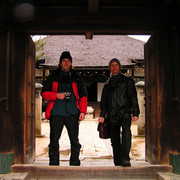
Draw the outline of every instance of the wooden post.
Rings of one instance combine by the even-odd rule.
[[[42,98],[40,94],[42,87],[42,85],[38,83],[35,84],[36,89],[35,102],[35,106],[36,110],[35,115],[35,130],[36,134],[35,132],[36,137],[40,137],[42,136],[41,131],[41,122],[42,106]]]

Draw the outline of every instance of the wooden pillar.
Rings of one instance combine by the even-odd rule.
[[[140,82],[136,83],[137,94],[138,100],[140,111],[139,120],[138,118],[137,125],[137,135],[140,136],[145,136],[145,105],[144,107],[145,103],[145,99],[144,101],[145,97],[144,85],[144,81],[138,81]]]
[[[170,117],[170,121],[169,125],[170,131],[170,148],[169,161],[170,163],[173,167],[173,172],[177,174],[180,174],[180,145],[179,141],[180,137],[180,129],[179,131],[180,125],[180,25],[175,25],[177,26],[174,26],[169,36],[170,36],[171,42],[170,46],[172,54],[171,57],[171,62],[173,65],[173,70],[172,68],[173,74],[173,78],[171,82],[170,87],[173,87],[173,91],[172,104],[173,110],[172,117]]]
[[[42,110],[42,96],[40,94],[41,90],[43,86],[41,84],[37,83],[36,82],[36,87],[35,102],[35,110],[36,108],[35,117],[35,133],[36,137],[40,137],[42,136],[41,127]]]
[[[14,62],[14,33],[10,25],[5,25],[0,27],[0,78],[1,76],[0,83],[0,140],[1,138],[0,147],[0,174],[2,173],[9,172],[10,170],[10,165],[13,164],[14,160],[14,130],[16,127],[13,121],[14,109],[15,105],[14,98],[14,88],[15,90],[14,81],[14,68],[13,70]]]
[[[35,146],[30,146],[28,138],[32,138],[33,144],[35,140],[33,132],[34,132],[33,126],[34,120],[33,121],[34,111],[34,100],[33,102],[35,91],[35,81],[33,81],[34,76],[34,72],[33,68],[35,68],[33,58],[30,58],[29,52],[28,54],[29,49],[36,49],[33,47],[28,49],[29,36],[25,33],[19,33],[14,32],[10,25],[0,28],[0,47],[1,51],[0,62],[0,78],[1,76],[0,85],[0,136],[1,140],[0,151],[1,154],[7,154],[11,153],[14,154],[14,163],[24,163],[28,162],[28,159],[33,159],[32,155],[30,156],[26,154],[34,154]],[[31,132],[28,130],[31,129]],[[29,89],[29,91],[26,90]]]
[[[150,40],[145,46],[145,62],[146,92],[146,158],[153,163],[158,163],[169,164],[169,153],[180,153],[180,142],[179,144],[180,135],[179,131],[180,123],[179,119],[180,115],[180,105],[179,101],[180,97],[180,77],[179,73],[180,69],[179,63],[180,55],[180,34],[179,27],[175,26],[167,29],[166,31],[154,34],[150,39]]]

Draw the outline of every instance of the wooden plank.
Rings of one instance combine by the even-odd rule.
[[[14,88],[16,107],[15,105],[14,116],[13,120],[15,125],[16,123],[16,128],[14,128],[14,145],[15,159],[15,163],[25,163],[24,158],[24,145],[25,147],[24,140],[24,124],[26,119],[26,115],[25,108],[26,103],[25,99],[26,95],[25,78],[26,78],[25,73],[25,40],[26,34],[24,33],[16,33],[15,36],[15,53],[16,51],[15,62],[16,62],[14,67],[15,73],[15,90]]]
[[[7,99],[7,97],[5,95],[5,75],[6,63],[5,58],[6,60],[6,55],[7,39],[7,32],[4,31],[6,30],[2,28],[1,30],[0,37],[0,47],[1,51],[0,62],[1,63],[0,70],[0,75],[2,79],[0,82],[0,109],[1,107],[3,111],[4,109],[3,101]]]
[[[7,35],[7,39],[6,54],[6,67],[5,67],[6,69],[5,74],[6,72],[5,77],[5,96],[7,99],[5,102],[5,110],[8,111],[8,102],[9,98],[8,100],[9,96],[9,70],[10,54],[10,42],[11,44],[10,39],[10,33],[11,33],[10,29],[10,25],[9,24]]]
[[[29,36],[25,33],[15,33],[15,43],[16,57],[15,72],[16,76],[15,81],[15,87],[14,89],[16,106],[15,107],[13,119],[14,123],[16,126],[14,129],[14,145],[15,159],[15,163],[26,163],[34,161],[35,151],[35,133],[34,126],[35,110],[34,105],[35,107],[35,77],[34,73],[35,63],[35,49],[34,42],[32,46],[32,41]]]
[[[146,44],[145,49],[145,63],[146,92],[146,148],[146,153],[147,159],[155,163],[169,163],[169,153],[176,153],[180,151],[180,148],[178,140],[179,138],[179,121],[177,117],[179,117],[179,112],[174,105],[174,96],[178,96],[176,90],[177,86],[178,78],[174,82],[174,77],[176,77],[177,71],[180,67],[176,66],[177,64],[177,60],[175,54],[174,49],[168,47],[173,47],[172,43],[175,41],[171,38],[173,33],[163,31],[165,32],[157,33],[151,37],[150,41]],[[151,42],[153,37],[155,43]],[[174,48],[179,46],[177,43]],[[169,37],[167,39],[163,37]]]
[[[0,125],[0,137],[1,141],[0,152],[2,153],[6,153],[13,152],[14,144],[14,137],[13,135],[14,131],[13,118],[14,112],[13,114],[14,108],[14,72],[13,68],[14,62],[13,54],[14,56],[13,41],[13,33],[8,30],[6,26],[1,29],[0,38],[0,47],[1,51],[0,62],[1,66],[0,67],[0,74],[1,78],[0,85],[0,98],[5,96],[5,95],[9,97],[8,100],[8,107],[7,109],[3,108],[6,106],[4,106],[5,101],[1,101],[0,104],[0,112],[1,116]],[[6,69],[10,69],[8,76],[8,81],[9,82],[4,82],[7,81],[6,76],[7,74]],[[7,65],[6,62],[6,56],[9,56],[9,63]],[[12,37],[8,40],[8,33],[10,33],[9,36],[11,36]],[[7,45],[7,41],[9,41],[10,41],[8,46]],[[7,46],[9,49],[8,51],[6,50]],[[8,92],[7,89],[6,89],[8,86]],[[5,87],[6,84],[7,86]]]
[[[169,151],[171,148],[171,144],[170,139],[171,135],[170,130],[171,119],[173,114],[173,106],[171,106],[171,101],[173,94],[172,81],[173,75],[172,64],[174,63],[169,63],[171,60],[170,56],[171,52],[169,48],[169,39],[163,38],[168,36],[166,31],[160,33],[158,33],[157,42],[157,47],[158,65],[157,63],[158,69],[158,90],[157,88],[158,94],[159,94],[157,98],[158,100],[158,107],[157,107],[159,111],[158,114],[159,118],[158,127],[159,127],[158,132],[159,138],[158,136],[159,150],[158,158],[160,163],[168,163],[169,161]]]
[[[14,25],[14,29],[15,28],[17,32],[27,32],[31,34],[35,34],[39,35],[40,34],[45,35],[49,34],[62,35],[68,35],[66,34],[75,35],[81,34],[83,35],[90,31],[95,33],[93,34],[106,34],[111,35],[116,34],[114,35],[121,34],[152,34],[153,32],[160,31],[166,28],[166,24],[164,27],[162,24],[157,24],[156,26],[141,24],[132,25],[130,24],[116,24],[112,25],[102,24],[93,24],[95,25],[87,24],[83,24],[73,25],[75,24],[65,25],[63,24],[59,25],[55,23],[53,24],[40,24],[29,23],[27,24],[18,24]]]
[[[93,39],[93,33],[91,32],[86,32],[86,39]]]
[[[157,102],[156,100],[157,96],[156,91],[157,93],[156,75],[157,77],[156,64],[156,50],[155,37],[151,36],[150,40],[145,45],[145,80],[146,84],[145,89],[146,104],[145,109],[146,113],[146,159],[151,162],[156,163],[157,163],[158,159],[158,146],[157,142],[158,138],[158,134],[157,129],[158,129],[157,116]]]
[[[26,93],[25,98],[26,96],[26,107],[25,105],[26,111],[25,109],[26,114],[25,125],[24,129],[25,129],[24,133],[25,139],[25,163],[31,163],[34,161],[35,157],[35,45],[31,38],[28,35],[26,38],[26,56],[25,61],[26,61],[25,65],[26,83],[25,82],[26,89]]]
[[[88,8],[88,12],[92,14],[98,13],[97,12],[98,10],[99,0],[89,0]]]
[[[149,24],[153,25],[157,25],[158,23],[162,24],[166,24],[171,22],[172,21],[172,17],[167,15],[163,13],[161,15],[158,11],[158,13],[152,13],[153,11],[148,12],[144,11],[142,12],[138,12],[138,10],[133,12],[127,10],[127,11],[119,9],[114,9],[112,10],[106,9],[106,11],[102,13],[98,13],[98,14],[93,16],[89,14],[86,13],[67,15],[67,13],[63,14],[61,14],[59,9],[57,13],[53,11],[54,9],[50,10],[48,8],[46,13],[46,10],[42,12],[43,13],[38,16],[37,14],[31,21],[35,25],[44,23],[51,24],[55,23],[58,24],[106,24],[104,23],[113,24],[138,24],[143,23],[147,25]],[[28,24],[28,22],[23,22],[20,24]],[[14,20],[13,23],[18,23],[18,21]],[[69,13],[68,9],[66,12],[68,11]]]
[[[175,153],[179,152],[180,154],[180,144],[178,140],[180,139],[180,135],[179,131],[180,123],[179,119],[180,115],[180,59],[180,52],[179,54],[180,46],[180,28],[179,26],[175,28],[174,28],[172,33],[171,31],[172,39],[172,43],[171,45],[172,49],[172,53],[171,60],[173,63],[173,71],[172,69],[173,74],[172,83],[172,87],[174,87],[173,94],[172,107],[173,105],[174,109],[172,116],[173,116],[173,120],[171,120],[171,130],[172,128],[171,135],[171,140],[170,138],[171,144],[171,150]]]
[[[82,24],[86,25],[91,24],[91,25],[96,24],[129,24],[133,25],[137,24],[148,25],[155,26],[153,25],[163,24],[165,25],[173,20],[174,21],[176,16],[173,14],[178,10],[174,9],[174,13],[168,13],[171,11],[167,8],[150,8],[142,7],[144,8],[127,7],[111,6],[99,7],[98,14],[92,16],[92,15],[87,12],[87,8],[80,6],[76,7],[70,6],[64,7],[36,7],[36,12],[31,20],[34,26],[40,25],[44,23],[48,26],[51,27],[52,24],[77,24],[75,25]],[[5,16],[1,16],[0,18],[6,17],[5,22],[8,18],[12,22],[17,23],[21,21],[10,15],[6,13]],[[29,22],[22,21],[20,24],[27,26]],[[91,4],[95,1],[97,3],[98,0],[92,0]],[[96,11],[94,7],[92,11]],[[97,9],[97,4],[95,8]]]

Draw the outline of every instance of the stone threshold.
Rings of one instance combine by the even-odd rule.
[[[156,179],[157,177],[157,173],[160,172],[165,172],[172,173],[172,166],[168,165],[151,165],[143,166],[123,167],[119,166],[109,167],[105,166],[97,167],[92,167],[70,166],[66,167],[60,166],[48,166],[29,164],[14,164],[16,165],[12,165],[11,169],[13,173],[22,173],[29,172],[32,179]]]

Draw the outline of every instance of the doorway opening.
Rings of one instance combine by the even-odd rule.
[[[88,94],[88,102],[96,102],[97,100],[97,83],[95,82],[91,82],[93,83],[87,83],[85,84]]]
[[[75,68],[82,76],[86,86],[88,93],[88,105],[96,109],[96,113],[92,114],[87,114],[87,118],[82,122],[80,124],[80,128],[79,137],[82,147],[80,159],[85,166],[88,159],[94,167],[95,163],[93,158],[100,159],[105,158],[109,165],[113,165],[112,156],[112,150],[110,140],[102,140],[98,138],[97,123],[98,115],[100,111],[99,110],[100,99],[103,86],[106,81],[109,77],[108,63],[106,61],[106,66],[103,64],[105,60],[103,57],[101,62],[102,66],[96,66],[92,69],[90,66],[89,60],[82,63],[83,59],[89,58],[88,55],[81,57],[80,56],[82,65],[76,64],[77,60],[75,52],[74,54],[73,63],[75,63]],[[44,118],[44,112],[42,112],[41,127],[41,133],[42,137],[36,137],[36,156],[35,163],[48,163],[49,159],[48,158],[49,132],[49,121]],[[133,122],[132,127],[132,146],[130,155],[132,160],[137,163],[138,162],[145,162],[145,134],[143,135],[138,134],[138,124]],[[144,81],[144,65],[141,57],[128,58],[128,64],[123,64],[123,73],[130,77],[134,79],[136,83],[140,82],[142,88],[142,81]],[[70,144],[66,129],[64,127],[60,140],[60,156],[61,164],[66,165],[68,164],[70,152]],[[58,66],[52,65],[46,63],[46,59],[42,59],[48,56],[41,56],[43,57],[36,62],[37,67],[39,67],[38,71],[42,73],[36,76],[36,83],[41,83],[48,75],[52,71]],[[135,40],[131,37],[125,37],[128,38],[132,38],[131,47],[135,41],[136,42],[141,45],[141,49],[144,57],[144,52],[143,45],[146,43],[139,40]],[[59,57],[63,50],[67,50],[71,51],[73,47],[67,47],[59,51],[58,49],[57,51]],[[121,60],[121,56],[117,56],[113,50],[114,56],[107,57],[108,62],[112,58],[116,57]],[[44,111],[48,102],[43,100],[42,111]],[[94,57],[96,54],[91,51],[91,47],[87,48],[90,55]],[[70,35],[66,36],[64,35],[60,37],[66,38],[70,38],[71,44],[74,44]],[[144,96],[144,90],[139,90],[139,96]],[[116,46],[117,46],[118,40],[110,42]],[[85,48],[82,39],[81,40],[81,49]],[[123,45],[125,50],[127,47],[126,43],[123,41]],[[141,97],[141,103],[144,107],[143,101],[145,99]],[[102,46],[96,47],[94,48],[100,48],[99,51],[103,50]],[[89,45],[92,40],[86,40]],[[141,118],[145,118],[145,111]],[[47,37],[44,38],[47,39],[46,45],[49,41]],[[52,49],[50,52],[50,56],[52,56]],[[79,51],[75,49],[76,52],[82,52],[84,51]],[[121,37],[118,34],[117,39]],[[77,38],[82,38],[80,36],[76,36]],[[54,49],[57,45],[53,45]],[[105,37],[100,36],[100,39]],[[53,36],[54,39],[56,36]],[[73,50],[72,55],[73,57]],[[145,129],[145,123],[144,126]]]

